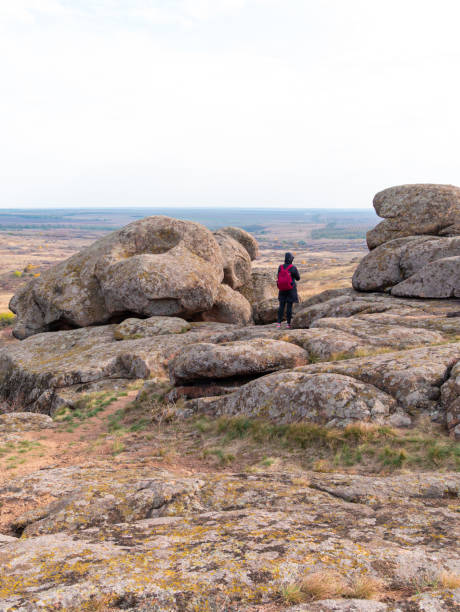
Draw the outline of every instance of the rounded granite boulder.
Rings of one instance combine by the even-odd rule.
[[[10,309],[18,316],[14,335],[21,339],[40,332],[105,323],[116,317],[139,316],[187,316],[213,308],[223,276],[223,262],[220,248],[211,232],[199,224],[161,216],[152,216],[132,223],[102,238],[73,256],[48,270],[19,290],[10,302]]]
[[[369,248],[373,249],[382,244],[396,238],[418,235],[428,235],[451,236],[460,234],[460,188],[452,185],[422,184],[409,184],[388,188],[376,194],[373,203],[377,214],[385,219],[367,234],[367,241]]]

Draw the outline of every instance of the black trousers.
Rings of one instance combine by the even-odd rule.
[[[285,307],[286,307],[286,319],[288,324],[292,323],[291,322],[292,316],[292,312],[293,302],[289,301],[282,297],[280,297],[279,300],[278,319],[278,323],[281,323],[283,319]]]

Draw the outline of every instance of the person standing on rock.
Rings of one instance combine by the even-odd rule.
[[[279,306],[277,327],[280,328],[284,315],[284,311],[286,306],[286,312],[287,328],[291,328],[292,310],[293,303],[299,303],[296,282],[300,280],[300,276],[297,268],[292,263],[295,257],[289,252],[285,254],[285,259],[284,264],[280,265],[278,269],[277,285],[279,290]]]

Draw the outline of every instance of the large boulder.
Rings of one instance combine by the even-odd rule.
[[[145,316],[162,315],[189,316],[213,307],[223,275],[223,264],[221,250],[211,232],[199,224],[160,216],[152,216],[135,222],[98,240],[93,244],[61,263],[51,268],[19,290],[10,303],[10,309],[18,315],[14,334],[21,339],[40,332],[66,327],[83,327],[108,321],[115,316],[124,317],[128,314]]]
[[[247,282],[239,289],[240,291],[252,305],[256,305],[267,300],[277,297],[278,291],[275,276],[272,270],[265,268],[256,268],[252,270],[251,275]]]
[[[252,321],[252,311],[251,306],[245,297],[240,293],[223,284],[218,287],[218,290],[212,307],[199,315],[199,319],[203,321],[225,323],[231,323],[241,325],[249,325]]]
[[[457,379],[444,389],[444,397],[441,401],[441,386],[449,377],[452,367],[460,361],[460,342],[442,346],[422,348],[302,366],[294,370],[266,375],[248,383],[231,394],[211,399],[191,401],[190,408],[220,415],[238,415],[269,418],[279,422],[291,422],[307,420],[331,426],[343,426],[355,420],[359,420],[409,425],[411,421],[410,417],[425,412],[438,421],[445,422],[447,410],[451,416],[451,431],[457,426],[454,422],[457,406],[453,397],[457,388]]]
[[[400,296],[410,296],[436,298],[453,296],[460,288],[460,284],[456,274],[455,259],[460,257],[460,237],[451,237],[441,238],[429,236],[411,236],[392,240],[374,249],[362,260],[353,277],[353,285],[356,290],[363,291],[376,291],[391,290],[392,294]],[[414,285],[415,279],[422,279],[421,284],[416,281]]]
[[[229,226],[220,229],[218,233],[223,233],[227,234],[237,241],[245,248],[249,255],[251,260],[255,260],[258,256],[259,253],[258,244],[255,238],[249,233],[241,228]]]
[[[257,338],[253,340],[229,342],[218,345],[206,343],[198,343],[182,349],[178,355],[170,362],[169,367],[170,376],[173,383],[182,383],[205,379],[226,378],[237,376],[252,376],[275,371],[280,369],[291,368],[308,363],[308,355],[302,348],[286,342],[268,339]]]
[[[460,188],[448,185],[415,184],[389,188],[377,194],[374,199],[374,206],[377,213],[385,219],[367,234],[368,247],[372,250],[360,263],[353,277],[353,288],[359,291],[386,291],[401,297],[433,298],[460,297],[460,276],[458,272],[458,263],[460,256]]]
[[[441,387],[449,378],[452,367],[460,361],[460,341],[439,346],[431,346],[401,351],[370,355],[363,357],[338,361],[313,364],[299,368],[306,373],[310,374],[320,372],[338,374],[351,377],[364,383],[372,385],[387,394],[393,397],[402,409],[413,415],[423,412],[429,413],[436,419],[442,410],[441,397]]]
[[[434,298],[432,297],[441,298],[460,297],[460,256],[448,257],[434,261],[428,264],[404,281],[393,287],[391,291],[392,295],[403,297]]]
[[[302,371],[288,371],[268,375],[248,383],[234,393],[216,398],[212,401],[198,400],[190,402],[193,408],[208,410],[218,415],[242,415],[250,417],[268,418],[279,423],[287,423],[305,420],[331,426],[343,426],[355,421],[367,421],[384,422],[396,410],[396,401],[389,395],[381,391],[372,385],[342,374]]]
[[[392,287],[400,282],[405,278],[402,265],[408,252],[414,253],[415,247],[424,242],[430,241],[430,237],[423,237],[409,236],[411,237],[398,238],[385,243],[372,250],[363,258],[355,271],[352,280],[353,288],[358,291],[384,291]]]
[[[219,245],[222,254],[223,260],[224,277],[223,282],[233,289],[237,289],[249,282],[251,275],[251,260],[248,252],[242,245],[231,236],[225,232],[219,231],[214,233],[214,237]]]
[[[425,235],[453,236],[460,234],[460,188],[450,185],[420,184],[412,184],[388,188],[374,196],[374,207],[378,215],[386,219],[367,233],[367,240],[370,250],[392,239],[408,236]]]

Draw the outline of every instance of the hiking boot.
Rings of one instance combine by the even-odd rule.
[[[287,324],[286,327],[287,329],[291,329],[291,324]]]

